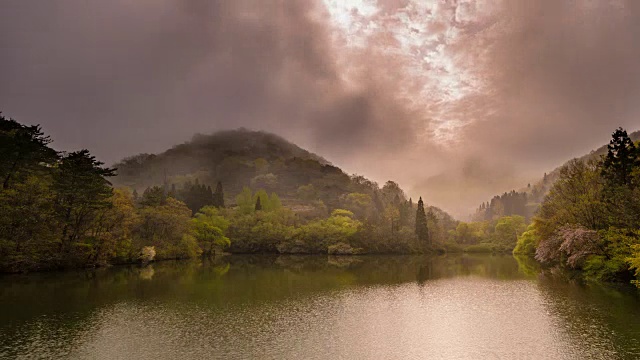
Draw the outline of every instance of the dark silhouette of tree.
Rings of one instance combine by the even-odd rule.
[[[260,196],[258,196],[256,202],[255,207],[255,211],[260,211],[262,210],[262,206]]]
[[[492,198],[490,202],[484,203],[484,202],[478,207],[477,212],[480,215],[476,217],[480,220],[490,221],[503,216],[519,215],[525,217],[529,217],[530,215],[527,209],[528,198],[526,192],[520,192],[512,191]]]
[[[212,192],[210,186],[205,186],[204,184],[200,184],[199,180],[197,178],[193,184],[189,181],[185,182],[182,190],[178,194],[178,198],[184,202],[194,214],[203,207],[210,205],[214,205],[214,201]]]
[[[51,141],[49,136],[45,136],[39,125],[29,126],[23,125],[12,119],[7,119],[0,115],[0,179],[3,189],[8,189],[13,180],[32,171],[45,169],[56,161],[59,157],[56,151],[47,146]]]
[[[163,187],[158,186],[154,186],[148,188],[144,190],[140,204],[144,206],[158,206],[165,205],[167,197],[164,191]]]
[[[223,208],[225,207],[224,198],[224,194],[222,184],[219,180],[218,182],[215,191],[213,194],[213,205],[218,208]]]
[[[213,192],[211,186],[207,186],[206,190],[206,194],[207,202],[211,205],[215,204],[214,203],[214,199]]]
[[[86,149],[63,156],[53,176],[53,188],[56,194],[55,207],[62,229],[60,249],[64,252],[69,244],[73,244],[91,226],[96,212],[109,206],[109,198],[113,193],[110,182],[105,178],[115,176],[115,169],[106,168],[102,167],[103,163],[98,161]]]
[[[612,134],[612,138],[608,146],[608,152],[603,162],[602,175],[611,185],[632,186],[632,173],[634,169],[640,165],[638,150],[624,129],[619,128]]]
[[[427,244],[430,244],[429,234],[428,230],[427,219],[422,198],[420,197],[418,203],[418,207],[416,213],[416,224],[415,232],[418,239],[420,241]]]

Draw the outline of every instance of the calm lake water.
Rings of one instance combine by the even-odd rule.
[[[640,359],[640,299],[636,290],[581,285],[540,273],[533,262],[508,256],[470,255],[431,257],[396,257],[245,256],[235,255],[208,262],[164,262],[145,267],[116,267],[95,271],[33,274],[0,277],[0,358],[147,359],[563,359]]]

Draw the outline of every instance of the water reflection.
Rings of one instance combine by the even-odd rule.
[[[211,358],[521,358],[634,358],[639,356],[640,319],[638,294],[628,288],[618,289],[571,284],[542,274],[533,260],[508,256],[458,255],[432,257],[410,256],[323,257],[317,256],[230,256],[201,261],[162,262],[143,267],[116,267],[91,271],[21,275],[0,278],[0,357],[147,358],[202,357]]]

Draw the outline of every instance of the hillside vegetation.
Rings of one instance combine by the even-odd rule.
[[[638,231],[637,224],[628,219],[640,218],[640,207],[632,204],[639,201],[638,194],[606,181],[600,174],[605,170],[606,159],[617,156],[618,146],[613,142],[625,138],[632,158],[635,154],[634,143],[640,141],[640,131],[629,135],[621,129],[615,132],[612,142],[566,164],[543,176],[538,182],[519,191],[514,190],[495,196],[491,200],[480,205],[475,213],[471,222],[460,222],[449,237],[449,243],[457,245],[466,251],[496,252],[500,251],[534,255],[541,239],[558,238],[561,226],[587,226],[593,231],[603,231],[609,227],[612,234],[622,228],[630,232],[627,239],[634,239],[633,231]],[[567,179],[572,171],[588,172],[593,186],[585,186],[579,190],[584,192],[578,194],[576,189],[571,189],[571,196],[584,198],[592,197],[592,201],[609,202],[609,205],[600,207],[583,207],[578,200],[565,202],[562,206],[558,205],[559,195],[554,195],[558,188],[566,185]],[[618,257],[619,264],[615,266],[616,271],[629,278],[628,266],[624,259]],[[550,216],[554,226],[541,231],[543,220],[546,216]],[[615,279],[619,276],[610,274],[594,276],[598,278]],[[591,222],[586,224],[585,215],[578,212],[587,212]],[[556,207],[552,215],[548,215],[551,204]],[[616,194],[617,202],[613,202],[612,194]],[[612,235],[600,234],[598,239]],[[630,248],[626,247],[625,255],[629,255]],[[570,217],[566,213],[577,212]],[[563,196],[569,196],[563,189]],[[556,217],[566,222],[562,224]],[[629,180],[633,189],[633,181]],[[579,186],[574,183],[570,186]],[[624,217],[626,222],[621,222]]]
[[[640,275],[640,142],[635,143],[622,128],[614,132],[604,155],[594,153],[581,159],[575,159],[560,168],[529,229],[519,240],[516,252],[535,255],[537,260],[547,265],[575,270],[589,279],[610,281],[619,280],[630,280]]]
[[[330,251],[347,253],[356,252],[409,252],[432,251],[442,244],[456,223],[449,215],[437,208],[427,206],[425,227],[429,227],[429,245],[425,247],[416,237],[415,220],[418,204],[409,199],[397,183],[390,181],[381,186],[361,176],[349,175],[323,158],[270,133],[240,129],[220,132],[210,135],[198,135],[191,141],[156,155],[143,154],[128,158],[115,165],[119,174],[113,183],[132,189],[137,194],[144,194],[154,189],[183,202],[196,214],[205,206],[214,206],[217,215],[229,221],[223,232],[231,239],[226,251],[239,252],[274,252],[313,253]]]
[[[49,147],[51,141],[38,126],[27,126],[0,116],[0,176],[3,182],[0,201],[0,271],[16,271],[95,266],[119,263],[208,256],[224,251],[247,252],[350,254],[373,253],[409,253],[443,251],[448,234],[457,224],[450,216],[438,209],[408,198],[396,182],[388,181],[382,186],[356,175],[350,176],[321,158],[273,134],[244,130],[225,131],[211,135],[196,135],[192,141],[175,147],[159,155],[143,154],[125,159],[112,168],[105,167],[86,150],[60,154]]]
[[[608,145],[603,145],[587,154],[567,162],[561,166],[548,173],[546,173],[537,181],[518,190],[513,190],[500,195],[496,195],[489,201],[480,205],[473,216],[473,221],[479,221],[490,220],[505,216],[518,215],[530,220],[538,209],[543,201],[545,196],[560,176],[563,168],[573,161],[587,162],[600,160],[603,156],[607,155],[608,149]],[[640,131],[636,131],[628,135],[630,140],[634,142],[640,141]]]

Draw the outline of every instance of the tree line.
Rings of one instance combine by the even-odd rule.
[[[179,185],[165,183],[144,189],[114,188],[110,181],[116,174],[116,170],[105,166],[87,151],[57,152],[50,147],[51,139],[43,133],[40,125],[28,126],[0,115],[0,214],[0,271],[17,271],[96,266],[129,262],[209,256],[222,251],[244,252],[315,253],[350,254],[375,252],[382,253],[409,253],[438,251],[441,244],[445,242],[448,231],[455,227],[455,221],[439,209],[426,206],[421,198],[415,205],[396,183],[390,180],[382,187],[356,174],[349,179],[350,192],[329,199],[330,205],[325,204],[327,193],[311,184],[300,186],[297,192],[298,199],[289,199],[286,207],[275,192],[268,194],[265,190],[246,187],[236,196],[225,197],[222,182],[217,182],[214,190],[211,185],[189,180]]]
[[[576,271],[589,279],[611,281],[626,281],[633,280],[640,275],[640,245],[640,146],[633,143],[625,130],[619,128],[613,134],[605,155],[598,159],[592,159],[587,161],[573,160],[560,169],[558,178],[551,187],[534,219],[532,224],[519,239],[515,252],[534,255],[537,260],[544,264]]]

